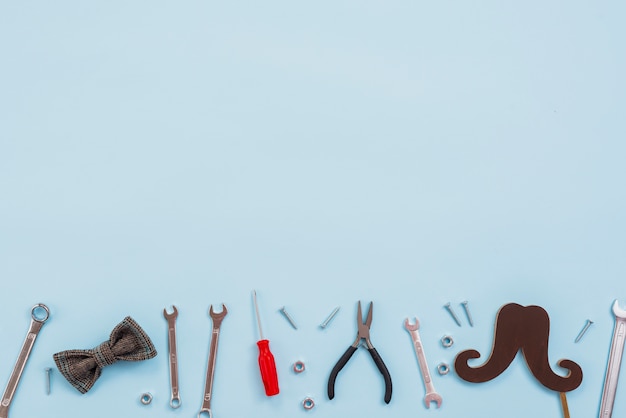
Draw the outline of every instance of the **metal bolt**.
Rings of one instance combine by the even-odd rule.
[[[338,307],[340,306],[336,307],[326,319],[320,326],[323,330],[327,326],[337,313],[339,311],[340,307]]]
[[[467,317],[470,325],[471,326],[473,327],[473,322],[468,306],[468,301],[463,301],[462,304],[463,306]]]
[[[575,340],[575,343],[578,343],[587,330],[593,322],[593,321],[590,320],[588,318],[587,321],[585,325],[579,333]]]
[[[287,312],[284,306],[280,309],[281,314],[282,313],[292,326],[293,328],[297,330],[297,327],[295,323],[288,313]]]
[[[51,368],[47,367],[46,369],[45,367],[46,377],[46,392],[48,396],[50,393],[50,382]]]
[[[461,326],[459,319],[452,309],[451,306],[451,305],[448,301],[444,307],[446,308],[457,324],[459,326]]]

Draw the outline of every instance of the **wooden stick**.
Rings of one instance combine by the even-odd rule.
[[[564,418],[570,418],[570,414],[569,411],[565,392],[559,392],[561,403],[562,408],[563,410],[563,414]]]

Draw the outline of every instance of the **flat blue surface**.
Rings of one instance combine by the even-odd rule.
[[[469,384],[452,374],[433,377],[443,408],[426,410],[417,361],[402,321],[417,315],[430,369],[470,347],[488,355],[497,308],[509,302],[541,305],[551,316],[550,363],[566,357],[582,365],[583,385],[567,395],[572,418],[597,416],[613,326],[611,303],[617,298],[626,303],[625,219],[626,89],[625,3],[620,1],[431,2],[311,1],[307,2],[17,1],[0,3],[0,272],[3,300],[0,309],[0,385],[8,379],[27,330],[32,305],[44,301],[52,312],[37,341],[10,410],[10,417],[191,417],[200,409],[211,331],[208,306],[225,303],[230,311],[222,326],[213,396],[214,417],[379,417],[383,416],[494,417],[562,417],[558,395],[538,384],[519,356],[505,373],[489,383]],[[128,314],[152,337],[160,355],[143,363],[110,365],[90,393],[82,396],[54,371],[51,394],[45,395],[44,367],[53,367],[52,354],[65,349],[95,347]],[[356,301],[375,301],[371,338],[392,374],[394,390],[390,405],[383,404],[383,381],[365,350],[359,350],[337,379],[337,397],[329,402],[325,393],[328,373],[355,336]],[[258,336],[250,297],[257,288],[263,324],[278,364],[281,395],[265,398],[256,361]],[[182,408],[170,410],[166,323],[161,310],[177,305]],[[626,416],[626,383],[619,387],[613,416]],[[465,322],[458,328],[442,306],[449,301]],[[317,327],[336,305],[342,309],[326,331]],[[459,303],[467,299],[476,324],[469,328]],[[284,305],[300,327],[294,331],[277,310]],[[573,341],[587,318],[595,321],[581,342]],[[138,396],[148,390],[155,396],[151,406],[141,406]],[[438,341],[445,334],[453,335],[455,346],[445,350]],[[299,376],[290,371],[295,360],[305,361],[306,371]],[[317,406],[307,413],[299,403],[309,395]]]

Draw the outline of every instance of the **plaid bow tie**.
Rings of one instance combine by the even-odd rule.
[[[110,335],[110,339],[104,342],[93,349],[81,350],[67,350],[54,354],[53,358],[59,370],[72,386],[82,393],[89,391],[101,374],[102,368],[121,360],[126,361],[140,361],[152,358],[157,355],[156,349],[150,339],[140,326],[131,318],[131,317],[127,317],[114,328]]]

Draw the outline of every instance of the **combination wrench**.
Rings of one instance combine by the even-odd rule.
[[[419,333],[419,320],[415,317],[415,324],[410,324],[408,317],[404,323],[405,328],[409,333],[411,335],[415,351],[418,358],[421,373],[426,390],[426,394],[424,400],[427,409],[429,408],[431,402],[436,402],[438,408],[441,407],[442,402],[442,398],[435,390],[428,367]]]
[[[41,303],[34,306],[31,311],[31,321],[28,332],[14,368],[0,403],[0,418],[7,418],[10,405],[16,390],[23,371],[37,336],[43,325],[49,317],[49,310],[47,306]],[[42,309],[45,313],[43,316],[38,314]]]
[[[210,307],[209,314],[212,319],[213,325],[207,369],[204,394],[202,406],[197,416],[199,418],[201,418],[202,414],[204,413],[208,414],[209,418],[212,418],[211,404],[213,380],[216,360],[218,343],[221,323],[223,319],[228,313],[226,306],[222,303],[222,311],[218,313],[214,313],[212,305]]]
[[[171,394],[170,406],[175,409],[179,408],[181,405],[181,401],[179,393],[178,376],[177,346],[176,343],[176,320],[178,313],[176,306],[172,305],[173,310],[173,314],[168,314],[166,309],[163,310],[163,314],[168,324],[168,335],[169,357],[170,372]]]
[[[624,347],[626,331],[626,310],[620,308],[616,299],[612,308],[615,318],[615,325],[605,379],[599,415],[600,418],[611,418],[614,404]]]

